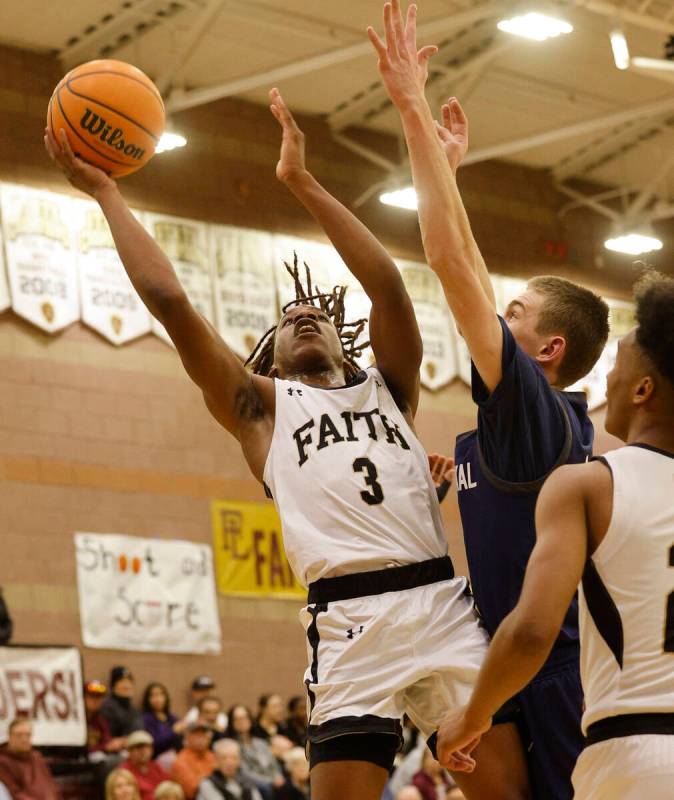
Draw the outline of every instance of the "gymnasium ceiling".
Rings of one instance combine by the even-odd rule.
[[[607,187],[609,205],[656,219],[674,216],[674,71],[617,70],[614,64],[609,39],[611,27],[621,24],[633,55],[662,59],[665,41],[674,31],[674,0],[418,0],[422,42],[440,45],[429,90],[436,103],[451,93],[463,100],[471,122],[471,162],[499,157],[550,170],[564,191],[573,192],[573,178],[584,178]],[[335,135],[348,143],[350,125],[399,133],[398,121],[380,89],[374,56],[364,32],[369,23],[381,28],[381,0],[66,0],[23,0],[19,3],[0,2],[0,42],[30,50],[57,53],[65,68],[102,55],[134,62],[155,79],[173,111],[228,95],[266,104],[267,88],[279,84],[292,109],[326,116]],[[526,7],[561,16],[575,26],[572,34],[538,43],[499,32],[496,21]],[[384,167],[380,154],[369,154]]]

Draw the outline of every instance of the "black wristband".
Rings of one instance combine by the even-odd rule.
[[[444,478],[441,483],[436,489],[439,504],[443,502],[451,486],[451,481]]]

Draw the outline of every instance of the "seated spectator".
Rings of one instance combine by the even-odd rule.
[[[275,790],[273,796],[274,800],[308,800],[310,797],[310,789],[309,776],[310,768],[303,748],[299,747],[295,747],[286,754],[285,760],[288,777],[283,786]]]
[[[156,788],[161,782],[169,779],[169,775],[165,772],[157,762],[152,760],[153,750],[153,738],[145,729],[131,733],[127,739],[126,748],[128,752],[127,760],[120,766],[133,774],[138,784],[141,800],[153,800],[154,792]]]
[[[415,787],[419,790],[423,800],[438,800],[439,797],[445,797],[448,790],[452,785],[447,773],[427,748],[423,757],[421,769],[414,776],[412,782]]]
[[[254,737],[262,738],[268,741],[272,736],[280,732],[283,733],[279,729],[283,721],[284,713],[283,703],[281,697],[276,694],[269,695],[261,695],[258,701],[258,715],[253,730]]]
[[[423,800],[421,793],[420,794],[419,789],[414,786],[406,786],[401,789],[395,797],[395,800]]]
[[[154,800],[185,800],[185,795],[180,785],[172,781],[168,780],[159,784],[155,791]]]
[[[12,720],[9,727],[7,744],[0,746],[0,780],[7,788],[12,798],[20,800],[60,800],[61,796],[42,754],[32,748],[32,723],[27,717]]]
[[[306,700],[305,696],[294,696],[288,702],[287,708],[288,716],[279,731],[296,745],[300,747],[304,747],[306,743],[307,728],[308,722]]]
[[[222,702],[218,697],[211,695],[207,695],[200,700],[197,705],[200,720],[207,723],[213,732],[213,742],[225,737],[225,729],[218,726],[223,719],[227,720],[227,716],[222,711]]]
[[[170,750],[177,751],[181,745],[181,736],[186,727],[186,723],[171,712],[168,692],[163,684],[156,682],[151,682],[146,688],[143,695],[142,706],[143,727],[151,735],[154,742],[154,759]]]
[[[203,780],[200,785],[197,800],[261,800],[261,796],[257,790],[241,773],[241,757],[239,744],[231,739],[222,739],[215,744],[214,749],[217,762],[217,767],[209,777]]]
[[[132,773],[125,769],[114,769],[108,776],[105,785],[105,800],[140,800],[139,788],[135,778]]]
[[[270,745],[272,753],[278,764],[285,779],[289,776],[286,770],[285,759],[286,754],[292,750],[294,746],[293,742],[288,738],[282,735],[278,734],[270,738]]]
[[[194,800],[201,780],[209,776],[216,767],[215,755],[210,749],[212,734],[207,724],[198,720],[188,725],[185,734],[183,748],[178,754],[172,768],[172,777],[182,788],[188,800]]]
[[[125,737],[112,738],[107,720],[101,713],[101,707],[107,693],[107,688],[101,681],[91,680],[84,684],[84,696],[87,727],[87,750],[91,761],[103,760],[106,754],[117,753],[125,747]]]
[[[113,738],[126,737],[131,733],[142,728],[142,717],[139,711],[133,706],[134,684],[132,673],[125,666],[116,666],[111,670],[110,681],[110,693],[105,699],[100,710],[107,721]]]
[[[205,697],[211,695],[216,688],[214,681],[209,676],[199,676],[192,681],[191,690],[191,696],[192,706],[185,716],[185,720],[187,724],[194,722],[199,718],[198,702]],[[228,724],[227,716],[221,711],[217,721],[216,730],[225,732]]]
[[[424,755],[427,750],[426,745],[422,737],[419,737],[416,747],[403,757],[396,766],[387,786],[391,796],[396,797],[399,791],[404,787],[411,785],[414,775],[421,769]]]
[[[245,706],[237,705],[230,710],[228,715],[230,722],[227,735],[240,743],[241,751],[242,771],[243,775],[254,783],[264,800],[271,800],[274,788],[278,788],[284,784],[284,778],[282,772],[272,752],[269,742],[252,734],[253,729],[251,715],[249,711]]]

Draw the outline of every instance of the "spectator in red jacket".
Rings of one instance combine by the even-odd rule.
[[[128,753],[128,758],[121,766],[135,776],[139,788],[141,800],[153,800],[155,790],[160,783],[169,779],[169,775],[161,768],[157,762],[152,760],[154,742],[152,737],[147,731],[139,730],[128,735],[126,746]]]
[[[61,795],[42,755],[32,747],[32,722],[25,718],[17,718],[10,723],[8,742],[0,747],[0,780],[8,789],[13,800],[61,800]]]
[[[436,800],[440,797],[446,797],[447,791],[453,786],[446,771],[433,757],[427,748],[424,754],[421,770],[416,773],[413,778],[413,784],[419,791],[422,796],[423,800]]]

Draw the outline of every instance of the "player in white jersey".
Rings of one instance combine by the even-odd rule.
[[[149,309],[166,327],[191,378],[202,389],[207,406],[218,421],[237,438],[253,474],[264,483],[279,509],[288,556],[298,577],[309,587],[309,602],[302,615],[307,632],[309,660],[306,682],[311,708],[309,734],[313,800],[379,800],[401,737],[400,720],[406,711],[427,738],[433,735],[445,709],[465,703],[486,649],[486,635],[480,627],[463,578],[454,578],[427,459],[412,427],[418,399],[422,345],[412,305],[396,265],[366,228],[316,181],[305,168],[303,137],[277,91],[273,90],[271,110],[284,130],[277,174],[319,222],[373,303],[368,327],[377,366],[361,372],[356,363],[355,329],[344,322],[343,288],[322,294],[313,286],[308,272],[304,288],[296,265],[293,274],[298,299],[253,352],[249,371],[190,303],[164,253],[134,219],[111,178],[75,157],[62,130],[59,142],[47,132],[45,146],[73,184],[96,198],[105,214],[127,273]],[[517,733],[512,723],[499,726],[481,745],[483,769],[460,778],[468,798],[510,799],[528,796],[526,769]]]
[[[628,444],[586,464],[560,467],[546,482],[537,505],[537,540],[518,605],[497,630],[468,707],[450,713],[440,727],[439,750],[441,760],[457,769],[473,767],[464,759],[491,723],[491,715],[537,673],[553,644],[565,612],[580,581],[581,669],[585,698],[583,725],[587,745],[577,761],[573,776],[576,800],[663,800],[674,797],[674,280],[650,273],[635,286],[637,327],[620,341],[615,365],[607,379],[606,429]]]

